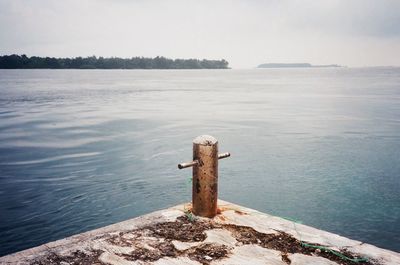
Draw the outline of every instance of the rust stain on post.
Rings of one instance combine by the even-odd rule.
[[[214,137],[207,135],[203,135],[193,139],[193,161],[185,163],[178,164],[178,168],[181,169],[189,167],[193,167],[192,205],[192,211],[194,215],[211,218],[217,215],[218,185],[218,160],[229,157],[231,153],[226,153],[218,154],[218,142]]]
[[[214,137],[205,135],[206,136],[200,136],[194,139],[193,144],[193,161],[198,161],[198,163],[193,166],[193,185],[192,192],[193,214],[200,216],[212,218],[217,214],[218,183],[218,142]]]

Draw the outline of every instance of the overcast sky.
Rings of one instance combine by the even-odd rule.
[[[215,0],[211,1],[205,0],[194,1],[188,0],[0,0],[0,55],[12,53],[43,56],[67,57],[96,55],[126,57],[141,56],[152,57],[160,55],[172,58],[190,58],[227,59],[233,68],[251,68],[266,62],[309,62],[313,64],[329,64],[333,63],[350,66],[400,65],[400,0]]]

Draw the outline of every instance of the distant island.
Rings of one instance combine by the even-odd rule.
[[[179,59],[171,59],[158,56],[154,58],[139,57],[125,58],[112,57],[110,58],[98,57],[94,56],[88,57],[63,58],[45,57],[39,57],[35,56],[29,57],[25,55],[8,55],[0,56],[0,69],[228,69],[228,62],[223,59],[219,60]]]
[[[315,68],[334,67],[343,67],[341,66],[336,64],[324,65],[313,65],[309,63],[264,63],[266,64],[261,64],[256,68]]]

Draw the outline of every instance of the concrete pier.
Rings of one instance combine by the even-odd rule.
[[[108,264],[112,265],[175,264],[272,264],[281,265],[320,264],[324,265],[345,264],[375,264],[396,265],[400,264],[400,254],[395,252],[379,248],[372,245],[353,240],[244,207],[218,200],[218,213],[213,219],[196,217],[190,213],[191,204],[184,204],[98,229],[46,244],[6,256],[0,258],[0,264],[63,264]],[[325,250],[325,247],[337,251],[336,254]],[[343,259],[338,254],[348,258],[359,262]],[[321,247],[317,248],[307,247],[307,244]],[[367,262],[361,258],[368,258]]]

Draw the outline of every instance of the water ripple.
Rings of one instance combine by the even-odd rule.
[[[23,161],[17,161],[5,163],[0,163],[0,165],[5,166],[25,165],[38,164],[56,161],[73,158],[77,158],[88,157],[96,156],[102,154],[99,152],[88,152],[90,153],[85,153],[71,154],[56,156],[51,157],[42,159],[31,160]]]
[[[190,170],[178,171],[175,164],[192,158],[192,139],[199,134],[211,134],[220,140],[220,151],[230,151],[234,156],[220,163],[219,185],[221,198],[283,216],[290,216],[317,227],[400,252],[400,228],[396,222],[400,217],[399,177],[400,173],[400,69],[342,69],[296,69],[205,71],[115,71],[0,70],[0,255],[2,255],[126,219],[191,199]]]

